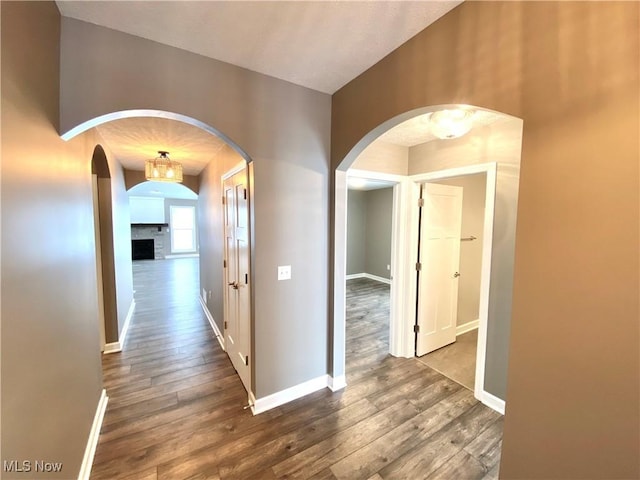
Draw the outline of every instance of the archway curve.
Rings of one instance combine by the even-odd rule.
[[[61,135],[62,140],[67,141],[82,133],[90,129],[111,121],[127,118],[146,117],[164,118],[185,123],[201,129],[224,140],[229,145],[249,164],[252,160],[249,155],[237,144],[233,140],[223,133],[215,128],[199,120],[189,116],[178,113],[152,109],[136,109],[113,112],[99,116],[84,122],[69,130]]]
[[[384,133],[406,121],[422,115],[445,109],[466,108],[488,112],[500,115],[506,118],[520,119],[505,113],[478,106],[465,104],[442,104],[438,105],[433,105],[422,107],[405,112],[395,116],[380,124],[362,137],[352,148],[335,169],[339,171],[344,171],[348,170],[360,154],[372,143]]]
[[[96,174],[100,178],[110,178],[111,176],[106,155],[103,147],[98,143],[94,148],[92,156],[92,174]]]
[[[402,113],[383,122],[364,135],[338,164],[333,172],[334,197],[333,202],[333,224],[332,241],[333,247],[332,270],[332,321],[330,325],[332,339],[329,370],[333,380],[334,390],[346,386],[346,324],[345,280],[346,270],[346,223],[347,171],[353,164],[358,156],[373,142],[388,130],[410,119],[442,109],[464,107],[495,114],[508,121],[499,123],[510,126],[501,134],[499,144],[509,144],[509,152],[505,155],[497,149],[481,152],[484,160],[478,160],[479,155],[470,158],[463,156],[457,161],[444,166],[435,166],[419,176],[426,176],[426,172],[439,173],[450,172],[459,167],[470,166],[487,162],[493,163],[495,169],[496,195],[495,226],[504,235],[494,236],[491,245],[492,254],[491,267],[491,282],[496,281],[502,288],[489,291],[489,308],[492,312],[493,323],[492,332],[508,333],[510,321],[516,219],[523,123],[522,119],[505,113],[477,106],[458,104],[442,104],[425,106]],[[487,386],[487,375],[482,377],[482,395],[478,398],[484,403],[499,411],[504,411],[504,394],[501,390],[502,372],[506,383],[506,366],[504,373],[498,369],[492,375],[491,391]],[[406,184],[399,195],[402,205],[399,210],[407,212],[415,210],[410,185],[415,181],[407,174],[401,183]],[[501,349],[486,363],[505,360],[508,352]],[[410,224],[409,216],[404,216],[398,224],[405,226]],[[405,235],[402,241],[407,252],[410,239]],[[402,257],[406,264],[410,265],[411,259]]]
[[[96,248],[96,265],[98,296],[98,306],[101,350],[104,351],[106,344],[117,341],[118,331],[115,268],[115,250],[113,235],[113,222],[112,211],[110,203],[112,196],[111,174],[106,154],[102,145],[96,143],[91,158],[92,188],[95,242]]]
[[[126,189],[128,195],[140,196],[144,196],[148,194],[147,189],[155,189],[159,190],[164,194],[174,195],[170,198],[175,198],[197,200],[199,194],[193,190],[188,186],[181,183],[151,182],[153,181],[145,180],[134,184]],[[151,192],[153,194],[159,192]]]

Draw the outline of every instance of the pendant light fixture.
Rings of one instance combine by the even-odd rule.
[[[172,182],[177,183],[182,182],[183,179],[182,166],[180,162],[169,160],[169,152],[165,151],[158,151],[159,156],[154,159],[145,160],[145,175],[147,180],[163,182]]]
[[[440,110],[432,113],[430,117],[430,124],[432,133],[437,137],[441,139],[451,139],[461,137],[470,131],[473,125],[473,119],[474,111],[467,108],[450,109]]]

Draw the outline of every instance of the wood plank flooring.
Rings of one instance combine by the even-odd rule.
[[[134,262],[136,309],[123,353],[103,356],[105,387],[110,398],[94,462],[91,479],[159,480],[249,479],[268,480],[285,478],[324,479],[497,479],[502,432],[502,417],[476,401],[471,392],[414,359],[401,359],[388,356],[388,286],[364,278],[347,282],[347,389],[334,393],[326,389],[257,416],[243,409],[247,396],[226,354],[222,351],[198,303],[198,258]]]
[[[420,362],[461,384],[467,388],[473,391],[474,387],[478,334],[478,329],[457,336],[455,342],[418,358]]]

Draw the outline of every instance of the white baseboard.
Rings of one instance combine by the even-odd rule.
[[[98,442],[99,437],[102,424],[106,410],[108,399],[105,388],[103,389],[99,400],[90,432],[83,459],[78,477],[78,480],[89,480],[93,461]]]
[[[219,329],[212,315],[208,309],[206,302],[200,295],[199,297],[200,303],[205,314],[223,351],[226,351],[225,346],[223,333]]]
[[[357,273],[359,274],[350,274],[345,276],[345,279],[348,280],[360,278],[364,278],[366,274],[362,273]]]
[[[458,336],[478,328],[479,326],[479,319],[478,319],[471,321],[456,327],[456,336]]]
[[[386,278],[374,275],[367,273],[357,273],[359,274],[354,274],[346,275],[346,280],[354,279],[359,278],[366,278],[383,283],[391,285],[391,280]]]
[[[503,415],[505,414],[506,401],[505,401],[486,391],[482,391],[480,401],[485,405],[499,413]]]
[[[127,315],[120,337],[119,342],[122,348],[124,347],[126,339],[131,322],[134,313],[135,307],[135,301],[136,300],[132,299]]]
[[[386,278],[370,274],[366,273],[364,275],[365,279],[366,278],[383,283],[391,285],[391,280]]]
[[[346,376],[342,375],[335,378],[327,375],[327,379],[328,387],[332,392],[335,392],[343,389],[347,386],[346,381]]]
[[[128,332],[135,308],[135,301],[136,300],[132,299],[119,340],[115,342],[105,344],[103,354],[108,354],[121,352],[124,346]]]
[[[294,386],[259,399],[252,398],[253,404],[251,408],[254,415],[259,414],[317,391],[328,387],[328,375],[323,375],[318,377]]]
[[[120,342],[112,342],[114,343],[109,343],[105,344],[104,349],[102,353],[105,354],[117,353],[122,351],[121,347]]]

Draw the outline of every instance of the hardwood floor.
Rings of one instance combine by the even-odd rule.
[[[334,393],[326,389],[257,416],[244,409],[246,393],[199,307],[197,259],[135,262],[134,285],[137,306],[123,353],[103,356],[105,387],[110,398],[93,466],[91,479],[170,480],[311,478],[316,479],[497,479],[502,430],[502,416],[478,403],[466,389],[414,359],[393,358],[387,354],[388,330],[388,287],[363,278],[348,283],[347,356],[347,389]]]
[[[457,336],[455,342],[418,358],[419,361],[461,384],[472,391],[474,390],[476,361],[478,334],[478,329]]]

